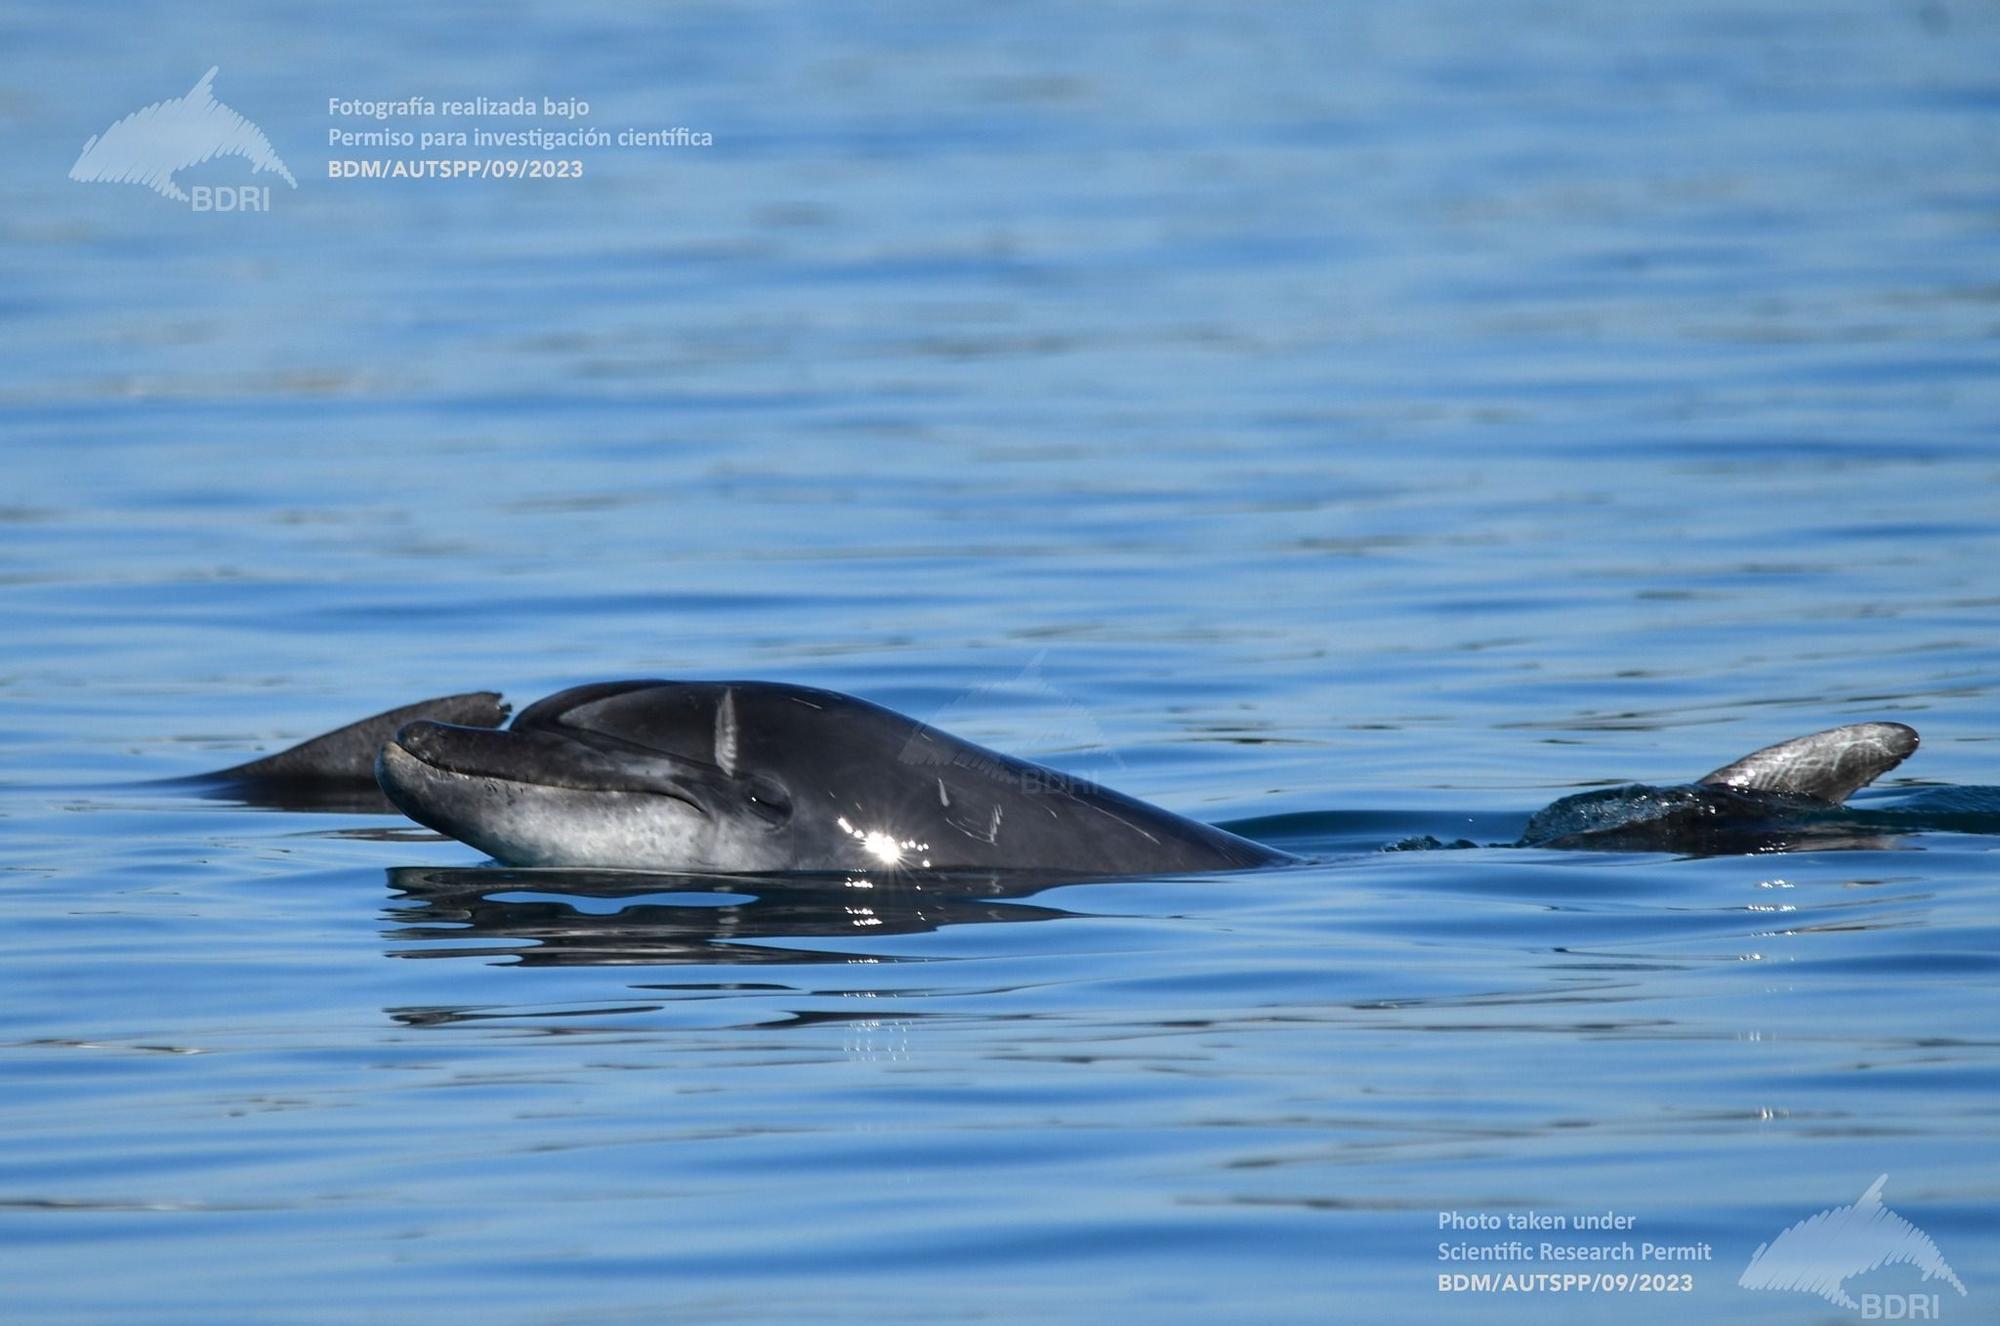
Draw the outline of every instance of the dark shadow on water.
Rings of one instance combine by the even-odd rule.
[[[850,874],[747,876],[477,867],[390,869],[387,881],[399,897],[386,908],[391,956],[502,958],[521,966],[891,962],[916,960],[858,952],[850,941],[930,932],[956,924],[1058,920],[1076,914],[1016,901],[1059,883],[1043,875],[1012,878],[992,873],[910,879]]]

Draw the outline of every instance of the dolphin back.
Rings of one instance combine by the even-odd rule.
[[[1915,730],[1898,722],[1870,722],[1834,728],[1762,748],[1697,780],[1699,784],[1804,797],[1836,806],[1893,768],[1917,749],[1920,740]]]

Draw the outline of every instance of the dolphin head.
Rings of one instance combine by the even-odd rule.
[[[1036,871],[1053,878],[1239,868],[1287,859],[1281,853],[1077,779],[973,745],[909,717],[849,695],[778,683],[631,681],[577,687],[528,706],[502,731],[425,721],[407,723],[379,751],[376,776],[389,799],[410,817],[485,851],[502,864],[726,873]]]
[[[835,693],[773,684],[645,681],[598,684],[565,691],[529,706],[504,730],[422,721],[406,724],[380,750],[375,773],[386,795],[411,818],[479,848],[504,864],[748,872],[889,865],[920,844],[868,826],[853,799],[858,771],[891,763],[919,725],[887,710]]]

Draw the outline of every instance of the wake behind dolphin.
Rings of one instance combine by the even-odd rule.
[[[734,873],[1019,871],[1064,878],[1238,870],[1298,860],[1276,848],[1180,816],[1082,779],[974,745],[912,718],[838,692],[766,682],[623,681],[577,687],[535,702],[502,728],[508,707],[489,691],[448,697],[390,711],[206,780],[228,794],[299,809],[372,809],[381,795],[411,818],[479,849],[503,865]],[[1685,786],[1628,785],[1566,796],[1534,816],[1516,846],[1727,853],[1858,843],[1840,804],[1916,750],[1918,734],[1903,724],[1861,722],[1766,747]]]

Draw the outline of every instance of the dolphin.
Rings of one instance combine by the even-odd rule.
[[[1887,1174],[1878,1177],[1855,1203],[1831,1208],[1788,1227],[1769,1243],[1759,1245],[1737,1282],[1742,1288],[1793,1289],[1817,1294],[1836,1306],[1853,1309],[1859,1306],[1846,1290],[1845,1281],[1891,1263],[1906,1263],[1921,1269],[1924,1280],[1942,1279],[1964,1297],[1968,1291],[1929,1236],[1881,1202]]]
[[[1074,776],[991,751],[879,706],[838,692],[775,683],[637,680],[579,686],[531,704],[502,729],[510,708],[492,691],[440,697],[379,714],[281,752],[194,780],[209,794],[289,809],[369,812],[391,810],[482,850],[502,866],[757,874],[928,872],[933,880],[973,872],[1029,871],[1047,879],[1233,870],[1295,862],[1299,858],[1223,829],[1189,820]],[[1768,746],[1683,786],[1621,785],[1566,796],[1533,816],[1519,839],[1503,846],[1722,854],[1881,843],[1857,832],[1943,827],[1990,833],[1998,810],[1983,803],[1861,817],[1842,813],[1842,802],[1915,751],[1919,735],[1901,723],[1873,722],[1842,726]],[[1428,836],[1395,844],[1397,850],[1445,846]]]
[[[838,692],[767,682],[624,681],[576,687],[528,706],[503,730],[427,720],[406,723],[381,747],[374,770],[384,792],[410,818],[480,849],[504,865],[746,873],[1018,870],[1072,877],[1234,870],[1294,860],[1284,853],[1076,778],[974,745],[885,708]]]
[[[1916,730],[1897,722],[1869,722],[1833,728],[1761,748],[1686,785],[1659,787],[1636,784],[1592,790],[1560,799],[1532,817],[1516,846],[1728,853],[1779,849],[1846,831],[1833,818],[1847,797],[1903,762],[1920,744]]]
[[[122,118],[89,139],[68,174],[73,181],[138,182],[177,202],[189,199],[174,177],[175,173],[227,154],[247,159],[255,172],[275,171],[294,189],[298,184],[261,129],[212,95],[212,83],[220,67],[211,67],[184,96],[155,103]]]

